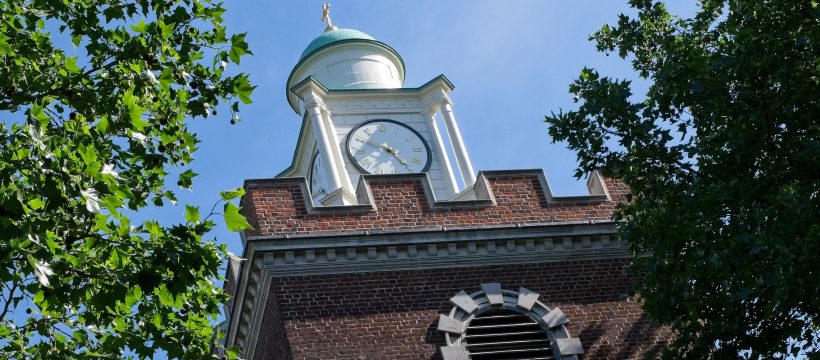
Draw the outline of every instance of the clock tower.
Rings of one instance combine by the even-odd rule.
[[[629,201],[629,190],[621,181],[590,173],[585,196],[554,196],[542,170],[503,170],[474,172],[455,117],[449,95],[454,86],[441,75],[418,87],[404,87],[404,62],[395,50],[361,31],[333,27],[325,8],[326,30],[307,45],[286,84],[287,103],[303,120],[291,166],[272,179],[246,179],[241,207],[253,229],[242,232],[243,260],[229,263],[224,289],[232,298],[225,307],[225,338],[220,340],[224,347],[237,349],[242,359],[305,360],[414,359],[418,360],[607,359],[636,359],[663,346],[671,337],[668,329],[651,322],[628,291],[634,277],[627,269],[632,259],[628,246],[618,240],[612,214],[619,203]]]
[[[393,48],[358,30],[342,29],[331,25],[308,45],[290,74],[287,84],[287,100],[292,109],[303,118],[302,128],[292,166],[277,176],[282,177],[306,177],[314,206],[352,205],[357,203],[356,190],[362,174],[424,174],[428,176],[435,198],[444,200],[452,198],[475,183],[475,175],[454,115],[452,102],[448,96],[454,86],[442,75],[417,88],[404,87],[404,61]]]

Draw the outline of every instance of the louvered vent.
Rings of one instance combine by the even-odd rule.
[[[538,360],[555,359],[550,340],[542,327],[528,316],[509,310],[495,310],[481,314],[470,321],[466,330],[465,344],[472,360]]]

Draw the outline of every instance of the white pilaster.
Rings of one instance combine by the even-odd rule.
[[[308,111],[309,115],[316,139],[320,156],[326,172],[325,174],[330,181],[330,187],[333,192],[342,187],[342,183],[339,170],[337,164],[332,155],[332,145],[330,135],[322,118],[322,107],[324,107],[320,100],[314,97],[311,97],[305,100],[305,107]]]
[[[433,144],[434,150],[439,160],[445,186],[448,193],[447,198],[451,197],[459,192],[457,184],[444,143],[440,134],[435,115],[435,110],[431,109],[423,115],[427,121],[427,125],[434,138],[432,142]]]
[[[453,149],[454,153],[465,188],[471,186],[475,183],[476,178],[457,124],[453,112],[451,103],[446,96],[441,106],[441,112],[443,116],[445,124]]]
[[[332,120],[332,114],[325,106],[322,119],[329,135],[329,139],[333,139],[331,143],[333,147],[331,155],[334,159],[336,169],[342,169],[337,173],[340,178],[341,186],[348,194],[355,194],[355,189],[349,175],[345,168],[343,157],[344,156],[343,151],[335,142],[339,139],[338,134]]]

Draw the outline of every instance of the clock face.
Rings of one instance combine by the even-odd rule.
[[[328,182],[326,178],[326,171],[324,170],[321,158],[317,152],[314,156],[310,173],[310,186],[311,196],[315,199],[319,199],[327,195],[328,191],[327,186]]]
[[[382,119],[369,121],[361,124],[351,131],[347,139],[347,152],[354,163],[363,173],[376,174],[393,174],[425,172],[429,169],[431,158],[430,148],[421,136],[412,128],[393,120]]]

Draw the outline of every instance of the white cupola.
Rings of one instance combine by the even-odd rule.
[[[312,77],[329,90],[368,89],[390,89],[401,88],[404,82],[405,70],[403,60],[395,50],[386,44],[378,41],[366,33],[352,29],[340,29],[331,25],[326,28],[324,33],[312,40],[302,53],[299,61],[290,74],[287,84],[288,101],[295,112],[301,113],[301,100],[289,90],[307,78]]]

